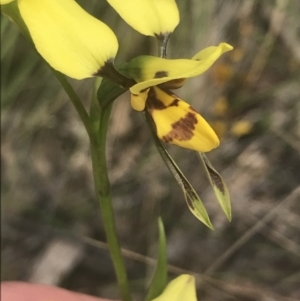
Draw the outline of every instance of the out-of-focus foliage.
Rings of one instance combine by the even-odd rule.
[[[115,103],[109,133],[108,149],[109,165],[116,216],[122,247],[144,255],[155,256],[157,248],[156,222],[159,215],[164,219],[168,243],[168,258],[172,265],[199,274],[198,290],[201,301],[224,300],[295,300],[299,298],[300,240],[299,174],[300,166],[300,51],[299,24],[300,4],[298,0],[242,1],[236,0],[178,1],[181,14],[181,21],[171,38],[167,56],[174,58],[189,58],[202,48],[225,41],[236,48],[201,77],[190,79],[180,92],[182,98],[189,101],[213,125],[221,140],[221,146],[209,154],[209,158],[228,184],[232,202],[232,220],[230,224],[220,209],[197,156],[194,152],[171,146],[167,147],[197,191],[204,202],[215,228],[214,233],[202,225],[190,213],[179,188],[168,172],[151,141],[150,134],[140,114],[131,111],[129,95],[125,94]],[[97,244],[86,237],[105,241],[94,193],[88,139],[75,111],[57,82],[17,30],[5,17],[1,16],[1,76],[2,132],[1,150],[2,184],[2,280],[28,280],[53,284],[74,290],[105,297],[118,298],[111,264],[105,246]],[[132,29],[103,1],[79,1],[89,11],[113,28],[119,39],[120,47],[117,62],[128,61],[139,54],[156,54],[157,50],[154,39],[140,35]],[[136,254],[126,253],[126,262],[136,299],[141,299],[153,270],[152,261],[140,262],[141,258]],[[71,82],[88,106],[92,88],[92,80]],[[171,271],[176,274],[186,273],[173,267]]]

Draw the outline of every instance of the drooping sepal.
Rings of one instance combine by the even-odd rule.
[[[193,187],[186,178],[168,152],[164,147],[159,139],[156,134],[155,127],[152,120],[147,111],[146,110],[143,114],[146,120],[154,140],[156,146],[164,162],[171,173],[181,188],[184,194],[187,205],[190,210],[194,215],[196,217],[210,229],[215,230],[211,222],[207,212],[203,203]]]
[[[231,210],[231,205],[229,192],[226,184],[222,177],[216,170],[212,165],[211,163],[205,154],[201,153],[199,153],[199,155],[205,169],[207,176],[212,187],[215,195],[220,205],[228,220],[231,221],[232,217]]]

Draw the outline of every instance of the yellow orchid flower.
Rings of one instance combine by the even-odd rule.
[[[175,0],[107,0],[108,2],[119,14],[129,25],[139,32],[145,35],[152,36],[159,36],[168,34],[172,32],[179,23],[179,12]]]
[[[162,58],[150,56],[141,56],[133,59],[127,68],[127,75],[133,78],[138,83],[130,88],[132,94],[131,99],[131,104],[134,109],[138,111],[142,111],[146,108],[151,115],[156,127],[158,137],[165,142],[202,152],[206,152],[211,150],[219,145],[219,139],[213,130],[209,125],[192,107],[172,93],[167,89],[175,89],[182,86],[186,78],[193,77],[205,72],[222,54],[232,49],[232,46],[222,43],[217,46],[209,47],[199,52],[190,60],[184,59],[170,60]]]
[[[116,71],[113,66],[113,61],[118,49],[118,42],[114,34],[109,27],[83,10],[74,0],[16,0],[22,17],[27,26],[37,50],[46,61],[55,69],[75,79],[81,79],[96,76],[104,76],[131,91],[131,106],[138,111],[148,110],[156,126],[158,137],[163,141],[198,151],[206,152],[211,150],[219,145],[219,139],[207,122],[189,105],[168,90],[178,88],[182,86],[186,78],[196,76],[204,72],[224,53],[232,49],[230,45],[224,43],[204,49],[195,55],[191,60],[185,59],[168,59],[150,56],[140,56],[134,59],[127,65],[126,74],[130,80]],[[175,29],[179,21],[179,14],[175,0],[111,0],[107,0],[127,22],[137,30],[144,34],[157,37],[161,44],[161,53],[164,57],[168,35]],[[0,0],[3,5],[13,0]]]
[[[130,88],[130,89],[133,94],[139,93],[147,88],[169,82],[180,79],[183,79],[197,76],[203,73],[224,53],[233,49],[233,47],[226,43],[221,43],[217,46],[208,47],[198,53],[191,59],[168,59],[151,56],[140,56],[132,59],[128,67],[128,75],[137,81],[139,83]],[[176,85],[176,89],[183,85]],[[175,88],[171,85],[169,88]]]
[[[183,274],[171,281],[164,290],[162,294],[156,298],[151,301],[197,301],[195,282],[195,278],[192,276],[187,274]]]

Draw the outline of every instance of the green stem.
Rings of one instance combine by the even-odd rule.
[[[112,204],[112,199],[110,191],[110,185],[107,168],[106,159],[106,137],[112,105],[108,106],[100,112],[100,116],[96,112],[96,108],[94,108],[90,118],[77,94],[67,80],[65,76],[52,69],[55,75],[70,98],[84,125],[89,136],[93,170],[95,188],[97,197],[100,203],[101,213],[110,253],[113,263],[121,295],[123,301],[131,301],[131,295],[126,270],[118,240],[116,226]],[[96,94],[94,90],[92,103],[96,101]],[[95,127],[99,123],[99,129]],[[95,120],[100,117],[100,121]]]
[[[106,137],[111,110],[112,105],[101,111],[101,115],[99,128],[99,132],[96,143],[90,143],[94,178],[96,193],[100,204],[102,217],[108,244],[116,275],[121,295],[123,301],[131,301],[131,297],[128,280],[120,246],[118,240],[115,221],[112,204],[112,200],[110,190],[110,184],[107,170],[106,157]]]
[[[83,123],[91,141],[95,139],[95,135],[94,135],[92,127],[90,118],[87,113],[80,99],[73,88],[64,75],[56,71],[52,68],[49,66],[55,76],[58,80],[69,97],[81,119]]]
[[[99,199],[105,231],[110,252],[114,266],[122,298],[123,301],[131,301],[131,296],[125,266],[121,252],[121,249],[118,241],[110,191],[110,186],[106,163],[106,155],[105,151],[106,147],[106,137],[109,119],[111,111],[111,106],[107,106],[101,111],[100,115],[93,111],[90,116],[89,116],[77,94],[64,75],[56,71],[48,65],[68,95],[81,119],[89,136],[92,160],[94,179],[97,197]],[[6,13],[18,26],[20,30],[27,39],[32,42],[31,38],[26,26],[21,17],[16,2],[1,7],[2,12]],[[126,79],[126,83],[122,82],[125,85],[132,85],[131,81]],[[92,97],[96,98],[96,91]],[[100,122],[96,119],[100,117]],[[97,126],[99,123],[99,131]]]

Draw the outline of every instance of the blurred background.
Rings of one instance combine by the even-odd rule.
[[[173,146],[166,146],[177,163],[194,186],[205,204],[216,230],[211,232],[190,213],[181,191],[163,163],[152,142],[149,131],[141,115],[130,108],[129,94],[125,94],[115,102],[108,137],[108,154],[114,206],[121,245],[127,250],[124,254],[135,299],[141,301],[153,270],[153,260],[157,253],[157,218],[161,215],[165,224],[168,241],[168,255],[170,266],[170,278],[187,271],[197,275],[198,299],[202,301],[228,300],[265,301],[285,301],[300,300],[300,41],[300,0],[294,0],[177,0],[181,15],[181,21],[171,38],[168,49],[168,58],[189,58],[203,48],[225,41],[234,46],[234,51],[227,53],[205,74],[187,81],[186,85],[175,93],[192,104],[212,125],[221,139],[221,146],[207,155],[224,178],[231,194],[233,221],[229,223],[218,205],[198,157],[194,152]],[[1,14],[1,102],[2,108],[1,133],[1,232],[2,280],[18,280],[45,283],[93,295],[118,299],[114,273],[107,249],[99,208],[94,192],[88,138],[74,108],[52,74],[6,17]],[[118,36],[120,47],[116,63],[127,61],[140,54],[157,54],[155,39],[140,35],[132,29],[102,0],[79,1],[85,9],[109,25]],[[70,82],[89,107],[93,79]]]

